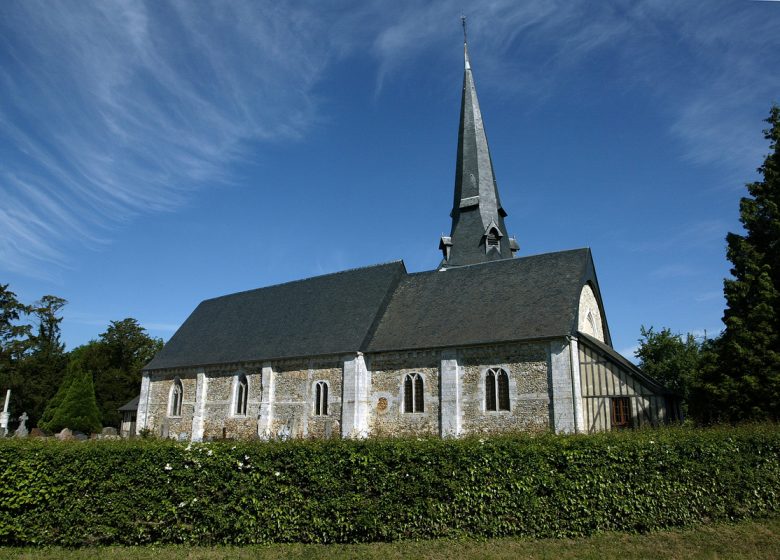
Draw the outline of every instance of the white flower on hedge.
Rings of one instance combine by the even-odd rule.
[[[180,502],[178,506],[180,508],[182,508],[186,506],[187,505],[186,502]]]
[[[274,474],[274,476],[278,477],[279,475],[280,477],[280,473],[279,471],[275,471]]]
[[[166,463],[164,470],[169,471],[170,471],[174,468],[169,464],[171,463]]]
[[[209,449],[207,453],[208,456],[212,456],[213,454],[213,450]]]
[[[249,459],[250,459],[248,455],[244,455],[244,459],[245,461],[249,461]]]

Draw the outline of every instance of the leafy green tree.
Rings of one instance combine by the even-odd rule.
[[[67,389],[63,393],[62,400],[53,412],[51,421],[46,423],[46,429],[56,433],[64,428],[90,433],[97,432],[101,429],[100,414],[96,400],[92,374],[81,369],[80,362],[75,361],[63,383],[67,385]]]
[[[696,381],[700,358],[700,345],[692,334],[683,335],[674,333],[668,328],[663,328],[659,331],[655,331],[652,326],[648,329],[642,326],[640,332],[639,346],[634,355],[640,360],[640,368],[646,373],[680,395],[685,406],[689,399],[692,386]]]
[[[120,321],[112,321],[107,330],[101,334],[99,339],[91,341],[79,348],[79,357],[85,370],[92,372],[95,385],[95,391],[103,425],[118,426],[121,419],[117,409],[140,393],[141,370],[163,346],[162,340],[150,337],[136,319],[127,318]]]
[[[727,256],[733,265],[731,271],[733,278],[724,281],[724,293],[727,303],[723,319],[726,328],[719,349],[721,370],[706,381],[712,387],[723,417],[732,421],[749,419],[780,418],[780,107],[774,105],[767,120],[770,126],[764,132],[766,139],[770,141],[770,152],[759,170],[764,179],[747,185],[748,195],[740,200],[740,218],[746,234],[729,233],[727,237]]]

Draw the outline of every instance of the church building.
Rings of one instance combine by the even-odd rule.
[[[401,260],[203,300],[144,371],[135,427],[160,436],[196,441],[224,438],[310,438],[433,435],[446,437],[514,431],[587,432],[656,425],[681,419],[678,398],[614,350],[591,253],[587,248],[517,258],[518,244],[507,232],[479,104],[466,45],[451,232],[439,241],[443,259],[436,270],[409,274]]]

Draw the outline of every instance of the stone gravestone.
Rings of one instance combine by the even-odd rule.
[[[104,427],[101,432],[101,435],[106,436],[114,436],[118,435],[117,429],[113,427]]]
[[[46,435],[41,429],[36,427],[31,429],[30,432],[29,436],[32,438],[37,438],[46,437]]]
[[[89,439],[89,436],[82,432],[78,431],[74,432],[73,433],[73,438],[80,441],[85,441]]]
[[[288,422],[280,427],[277,432],[277,439],[282,441],[286,441],[290,436],[291,431],[290,422]]]
[[[28,434],[28,430],[26,426],[26,422],[28,418],[27,412],[23,412],[19,418],[20,422],[19,426],[15,432],[14,437],[21,438],[25,438]]]
[[[65,441],[66,440],[72,440],[73,438],[73,433],[70,429],[66,428],[65,428],[55,436],[57,439]]]
[[[8,389],[6,395],[4,407],[3,411],[0,415],[0,437],[4,437],[8,432],[8,426],[10,415],[8,411],[11,391],[12,390]]]

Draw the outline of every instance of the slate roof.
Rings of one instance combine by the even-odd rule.
[[[140,394],[118,409],[119,412],[130,411],[137,411],[140,398]]]
[[[491,262],[456,268],[407,275],[399,284],[366,349],[371,352],[405,349],[417,349],[555,337],[573,334],[577,328],[577,311],[581,289],[585,282],[591,281],[598,291],[589,248]]]
[[[393,289],[406,270],[402,261],[340,272],[234,294],[203,301],[145,369],[150,370],[167,368],[354,352],[360,349]]]
[[[220,297],[202,302],[152,361],[146,366],[147,370],[319,355],[431,348],[556,337],[576,333],[579,296],[584,283],[591,281],[600,300],[590,249],[573,250],[484,263],[445,270],[407,274],[402,261],[342,272]]]
[[[513,257],[512,242],[507,234],[504,218],[507,214],[501,204],[483,120],[479,104],[467,47],[464,43],[464,72],[457,154],[453,208],[451,212],[452,222],[451,232],[447,241],[451,247],[449,257],[441,265],[448,268]],[[501,232],[498,246],[485,252],[484,237],[492,224]]]

